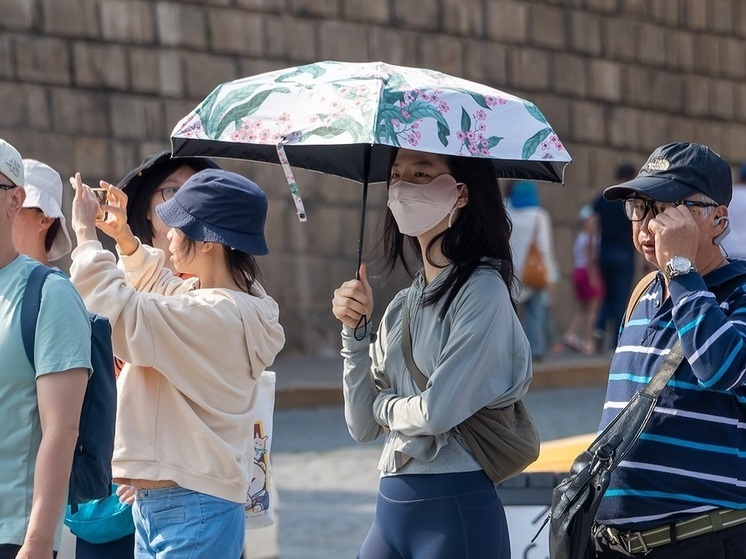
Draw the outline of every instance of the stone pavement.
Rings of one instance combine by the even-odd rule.
[[[281,355],[270,368],[277,373],[277,393],[276,409],[316,407],[326,405],[342,404],[341,380],[342,374],[342,359],[339,355],[325,356],[305,356],[291,355],[285,356]],[[610,355],[606,354],[602,355],[586,356],[576,352],[567,352],[562,354],[549,356],[544,362],[534,364],[534,377],[531,389],[536,390],[577,386],[590,386],[605,385]]]
[[[279,497],[278,523],[280,559],[354,559],[373,519],[379,474],[377,466],[383,440],[366,445],[357,444],[347,432],[342,406],[340,357],[283,356],[270,368],[277,373],[277,403],[274,421],[273,470]],[[526,400],[543,441],[595,431],[599,422],[604,396],[608,356],[586,357],[579,354],[555,356],[534,366],[534,380]],[[66,538],[59,559],[73,559],[72,540]],[[264,536],[262,547],[273,548],[271,541]]]
[[[270,369],[277,371],[277,388],[278,406],[275,414],[273,462],[279,497],[279,546],[281,559],[345,559],[354,558],[373,518],[378,480],[377,464],[382,441],[364,445],[356,443],[347,432],[341,402],[341,359],[336,357],[281,357]],[[584,357],[577,354],[558,356],[535,366],[535,380],[526,399],[543,441],[595,431],[599,422],[604,396],[608,357]]]

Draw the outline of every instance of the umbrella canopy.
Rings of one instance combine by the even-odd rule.
[[[498,178],[528,179],[561,183],[570,156],[540,110],[531,102],[487,86],[431,70],[396,66],[380,62],[354,63],[326,61],[266,73],[221,84],[175,126],[171,136],[173,156],[223,157],[282,164],[301,221],[306,221],[306,214],[292,171],[293,166],[335,175],[363,183],[357,269],[361,264],[368,183],[385,181],[392,150],[400,147],[439,154],[493,159]]]
[[[174,127],[171,137],[173,156],[211,156],[281,163],[277,145],[284,145],[289,165],[335,175],[361,182],[385,181],[391,149],[400,147],[439,154],[494,158],[498,177],[563,182],[564,167],[572,160],[544,116],[533,103],[490,87],[430,70],[395,66],[383,63],[347,63],[327,61],[262,74],[221,84]],[[371,158],[366,169],[366,154]]]

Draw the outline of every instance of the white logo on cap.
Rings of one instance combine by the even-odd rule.
[[[669,167],[669,160],[662,158],[658,158],[648,163],[647,168],[648,171],[666,171]]]
[[[5,162],[9,170],[16,178],[20,177],[21,165],[17,159],[13,157],[9,157]]]

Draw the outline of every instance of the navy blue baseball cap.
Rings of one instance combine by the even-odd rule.
[[[238,174],[220,169],[207,169],[198,172],[188,179],[171,200],[156,206],[156,212],[167,226],[178,228],[189,238],[197,241],[216,242],[251,255],[266,255],[269,251],[265,240],[264,233],[268,203],[266,195],[260,187],[252,181]]]
[[[637,194],[642,194],[654,200],[664,202],[672,202],[684,199],[696,193],[701,193],[711,198],[719,204],[728,205],[732,196],[732,174],[728,163],[718,154],[706,146],[694,143],[670,143],[657,148],[650,156],[634,179],[605,189],[603,195],[608,200],[622,199]]]

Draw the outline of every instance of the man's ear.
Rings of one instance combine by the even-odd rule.
[[[720,228],[717,234],[713,239],[713,244],[719,245],[722,241],[730,232],[729,219],[728,215],[723,215],[715,216],[713,220],[712,227],[716,229]]]
[[[26,197],[26,191],[22,188],[18,187],[13,189],[10,191],[11,199],[8,208],[11,213],[10,215],[14,218],[22,208]]]

